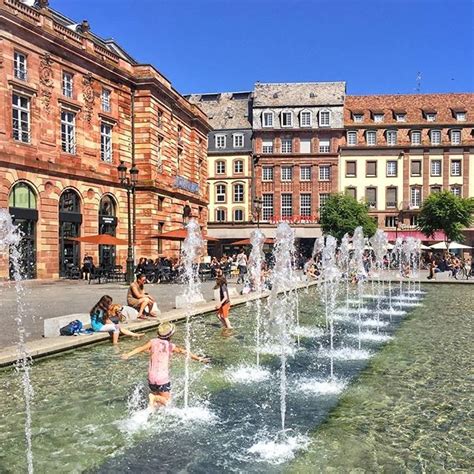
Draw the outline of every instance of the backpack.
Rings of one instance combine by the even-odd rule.
[[[72,336],[80,333],[83,327],[82,322],[78,320],[74,320],[69,323],[65,326],[61,328],[60,329],[60,335],[65,336]]]

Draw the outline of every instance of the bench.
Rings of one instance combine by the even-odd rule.
[[[44,319],[44,334],[43,334],[45,338],[51,337],[55,337],[60,336],[60,328],[65,326],[72,321],[77,320],[82,322],[83,326],[90,326],[90,315],[87,313],[76,313],[57,317],[53,318]]]

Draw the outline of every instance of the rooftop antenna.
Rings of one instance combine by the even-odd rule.
[[[417,73],[416,82],[416,90],[415,88],[416,93],[420,93],[421,91],[421,89],[422,73],[420,72]]]

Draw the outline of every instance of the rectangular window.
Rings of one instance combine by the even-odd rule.
[[[386,189],[386,208],[389,209],[397,208],[397,188],[395,187],[390,187]]]
[[[311,140],[309,139],[300,139],[300,153],[304,153],[308,154],[311,153]]]
[[[451,163],[451,176],[461,176],[461,160],[452,160]]]
[[[272,140],[264,139],[266,140],[262,140],[262,153],[266,154],[270,154],[273,153],[273,140]]]
[[[329,198],[329,193],[320,193],[319,196],[319,202],[320,208],[324,207],[324,206]]]
[[[368,187],[370,188],[366,188],[366,200],[369,207],[369,209],[376,209],[377,207],[377,188],[373,187]]]
[[[110,113],[111,111],[111,91],[107,89],[103,88],[102,90],[101,99],[102,111],[105,112]]]
[[[216,162],[216,174],[225,174],[226,172],[226,162],[221,160]]]
[[[282,112],[281,115],[281,121],[282,127],[289,127],[293,126],[293,113],[291,112]]]
[[[465,121],[466,119],[466,113],[464,112],[456,112],[456,120],[459,121]]]
[[[328,139],[320,139],[319,142],[319,153],[329,153],[330,151],[330,140]]]
[[[330,112],[328,111],[321,111],[319,114],[319,126],[322,127],[326,127],[330,126]]]
[[[390,228],[395,228],[397,224],[398,218],[397,216],[386,216],[385,219],[385,227]]]
[[[366,132],[366,141],[367,145],[372,146],[376,145],[376,131],[371,130]]]
[[[374,115],[373,113],[373,118],[374,122],[375,122],[379,123],[384,121],[384,114],[382,113],[375,113]]]
[[[355,187],[347,187],[345,190],[345,194],[348,196],[353,197],[351,198],[357,199],[357,191]]]
[[[234,212],[234,221],[240,222],[244,220],[244,216],[243,211],[242,209],[235,209]]]
[[[404,113],[396,113],[395,116],[396,121],[399,122],[405,122],[406,120],[406,114]]]
[[[262,169],[262,181],[273,181],[274,177],[273,171],[273,167],[269,166],[263,166]]]
[[[292,174],[293,168],[290,166],[282,166],[281,169],[281,181],[292,181]]]
[[[441,186],[437,185],[435,186],[431,186],[430,191],[432,193],[437,193],[441,192],[442,189]]]
[[[436,113],[427,113],[426,116],[426,120],[429,122],[434,122],[436,119]]]
[[[301,166],[300,169],[300,180],[303,181],[310,181],[311,179],[311,167],[309,166]]]
[[[419,208],[421,204],[421,188],[419,187],[414,187],[410,188],[410,206],[413,208]]]
[[[226,202],[226,185],[224,184],[219,184],[217,185],[216,186],[216,202],[221,203]]]
[[[422,172],[422,161],[420,160],[412,160],[411,163],[411,176],[416,177],[421,176]]]
[[[346,177],[355,177],[356,175],[356,162],[354,161],[347,161],[346,164]]]
[[[215,148],[218,149],[222,149],[226,147],[226,135],[215,135]]]
[[[274,215],[274,205],[273,194],[263,194],[262,197],[262,220],[267,221],[272,219]]]
[[[112,126],[103,122],[101,125],[101,160],[110,163],[112,162]]]
[[[359,123],[363,122],[363,114],[353,114],[353,121]]]
[[[375,161],[367,161],[366,164],[366,177],[376,177],[377,175],[377,162]]]
[[[271,112],[265,112],[261,115],[263,115],[262,126],[265,127],[273,127],[273,113]]]
[[[434,145],[440,145],[441,143],[441,131],[437,130],[432,130],[430,133],[431,140],[431,144]]]
[[[286,194],[286,193],[281,195],[281,216],[284,217],[290,217],[293,215],[292,200],[292,194]]]
[[[281,142],[281,153],[292,153],[292,139],[282,139]]]
[[[300,195],[300,215],[306,217],[312,216],[311,215],[311,194],[307,193]]]
[[[25,97],[13,94],[12,99],[12,121],[13,139],[26,143],[30,143],[30,100]]]
[[[419,216],[417,215],[414,215],[410,216],[410,226],[415,227],[417,227],[419,224]]]
[[[322,181],[329,181],[330,179],[330,166],[323,165],[319,167],[319,180]]]
[[[234,172],[235,174],[239,174],[244,172],[244,162],[241,160],[236,160],[234,163]]]
[[[312,115],[310,111],[302,111],[300,115],[300,123],[301,127],[310,127],[312,124]]]
[[[233,147],[236,148],[242,148],[244,145],[244,135],[242,134],[234,134],[233,137]]]
[[[432,160],[431,163],[431,176],[441,176],[442,172],[442,164],[441,160]]]
[[[26,55],[15,51],[14,54],[14,77],[21,80],[27,80],[27,59]]]
[[[387,145],[392,146],[397,144],[397,131],[395,130],[387,130],[386,135]]]
[[[462,195],[462,190],[461,186],[452,186],[451,189],[452,194],[454,194],[456,196],[461,197]]]
[[[391,160],[392,161],[387,161],[386,166],[386,176],[389,177],[396,177],[398,173],[398,165],[397,161],[393,161]]]
[[[451,144],[453,145],[457,145],[461,144],[461,131],[459,130],[452,130],[451,133]]]
[[[411,134],[411,144],[414,145],[421,145],[421,131],[412,131]]]
[[[240,203],[244,201],[244,185],[239,183],[234,185],[234,202],[239,203]]]
[[[350,147],[351,146],[357,145],[357,132],[353,131],[349,131],[348,133],[347,131],[347,143]]]
[[[226,213],[225,209],[216,209],[216,222],[225,222],[226,220]]]
[[[73,96],[73,75],[69,73],[65,72],[63,72],[62,83],[62,92],[63,96],[70,98],[74,97]]]
[[[71,154],[75,154],[76,150],[75,127],[75,113],[67,111],[61,111],[61,135],[62,151]]]

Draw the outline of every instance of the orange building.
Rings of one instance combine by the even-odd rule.
[[[66,273],[69,265],[80,265],[85,254],[92,255],[96,265],[125,264],[127,248],[80,244],[68,238],[103,233],[127,239],[127,209],[126,188],[119,183],[117,167],[122,160],[129,169],[134,163],[139,171],[135,199],[137,208],[134,229],[137,257],[175,256],[180,243],[150,237],[183,226],[183,207],[188,200],[192,213],[205,228],[207,220],[207,135],[210,129],[205,114],[181,96],[153,66],[139,64],[113,40],[103,40],[93,33],[86,21],[77,24],[50,8],[47,1],[39,1],[34,8],[17,0],[0,0],[0,208],[7,208],[24,233],[22,249],[23,264],[28,278],[55,278]],[[8,260],[0,255],[0,278],[8,278]]]

